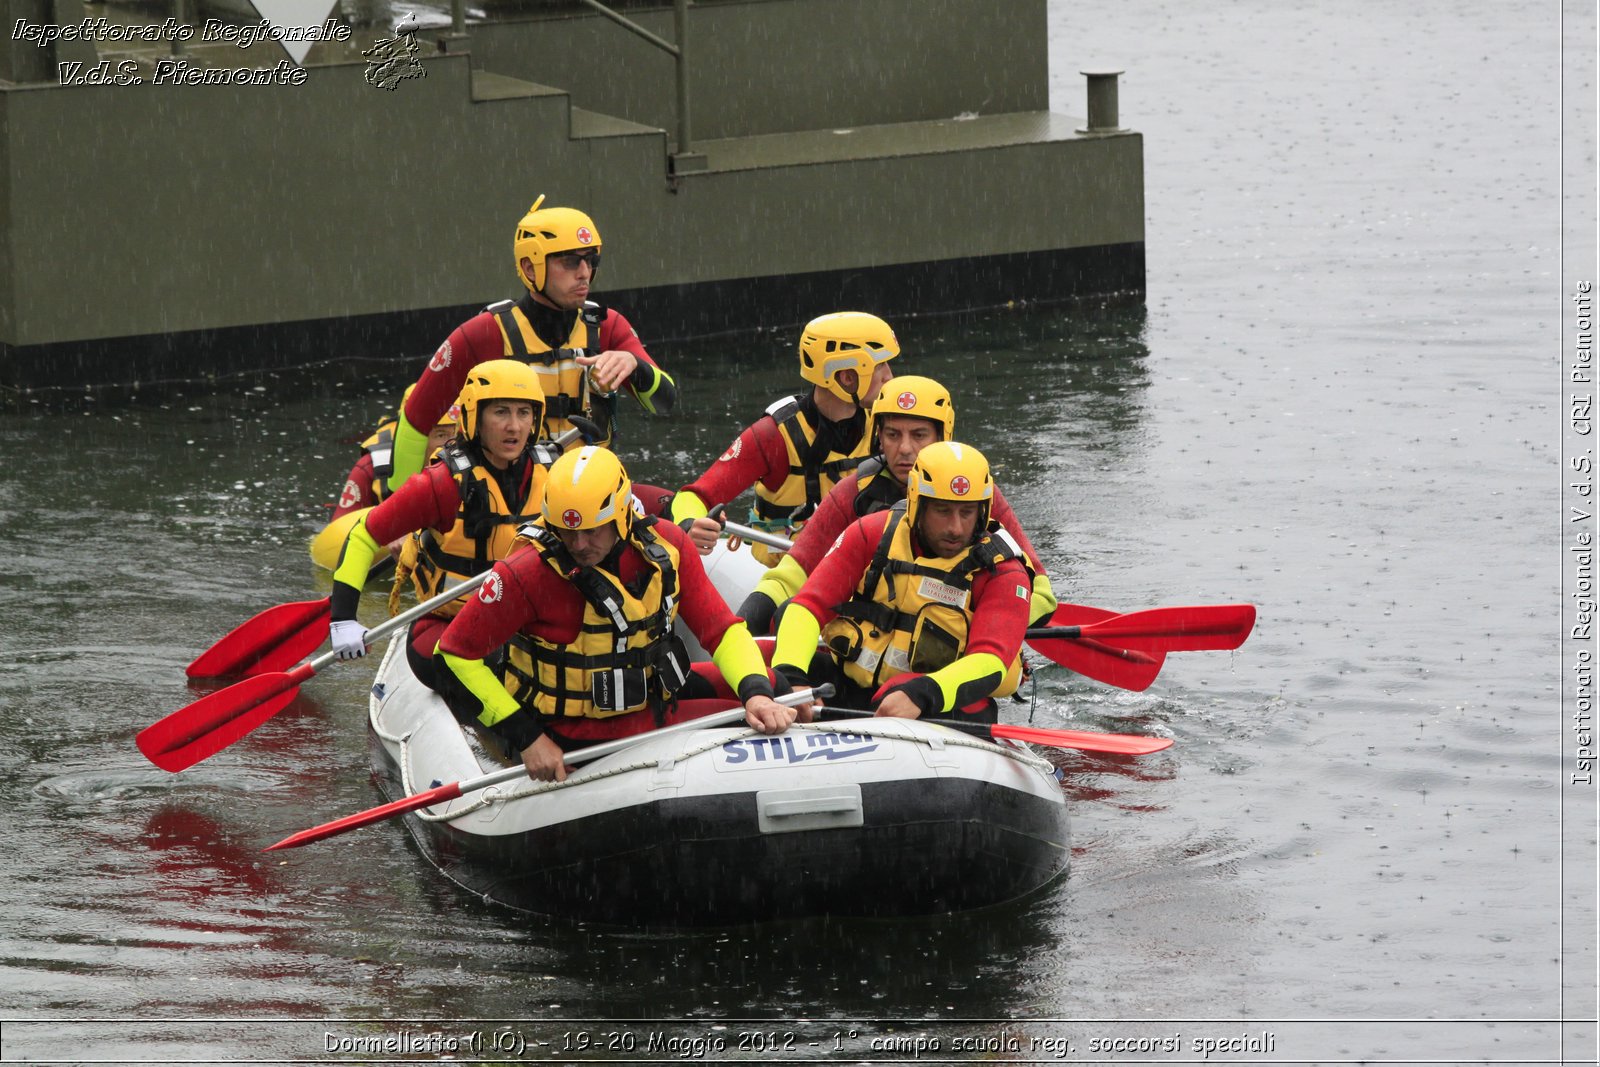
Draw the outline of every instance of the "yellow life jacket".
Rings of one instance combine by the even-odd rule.
[[[542,436],[554,438],[571,427],[569,416],[576,414],[589,418],[602,428],[605,437],[592,443],[608,447],[613,435],[614,413],[614,394],[603,394],[591,389],[588,370],[576,362],[576,356],[595,354],[599,340],[599,327],[605,316],[605,308],[589,300],[576,318],[566,344],[554,350],[536,334],[522,302],[507,300],[489,306],[486,310],[494,315],[502,334],[505,356],[525,361],[536,370],[545,398],[545,415]],[[522,301],[531,301],[531,296],[525,296]]]
[[[517,536],[517,527],[539,514],[547,468],[529,459],[534,468],[526,497],[515,511],[507,502],[493,473],[454,441],[438,451],[438,459],[450,468],[462,500],[453,526],[442,538],[432,528],[419,531],[408,540],[399,559],[390,604],[391,615],[397,610],[400,591],[408,577],[412,580],[419,602],[432,597],[452,585],[483,572],[510,553]],[[438,616],[451,617],[458,613],[462,602],[458,599],[435,611]]]
[[[652,531],[653,520],[635,519],[627,539],[644,557],[647,573],[629,587],[613,574],[596,567],[579,568],[555,534],[540,522],[523,526],[520,537],[581,594],[585,610],[576,640],[563,646],[523,632],[513,636],[508,645],[504,685],[523,708],[544,716],[606,718],[652,707],[661,712],[688,678],[689,657],[682,641],[672,630],[677,614],[679,551]]]
[[[863,433],[849,452],[838,452],[817,441],[817,425],[820,418],[806,393],[778,400],[764,412],[775,421],[785,445],[789,467],[786,479],[776,490],[770,490],[760,481],[754,486],[755,500],[749,519],[752,527],[792,538],[836,484],[854,470],[869,454],[870,437],[867,420],[862,416]],[[758,543],[752,545],[752,553],[769,565],[776,564],[778,553]]]
[[[997,522],[989,521],[986,535],[954,559],[914,555],[911,524],[905,521],[906,502],[894,504],[873,558],[851,598],[834,608],[838,615],[822,628],[822,639],[839,660],[847,679],[871,691],[904,673],[930,674],[964,655],[972,619],[971,596],[973,578],[978,571],[991,571],[1005,560],[1019,559],[1027,569],[1027,559],[1013,539]],[[1021,650],[992,696],[1005,696],[1015,692],[1021,677]]]
[[[374,475],[372,489],[376,501],[380,502],[389,496],[393,490],[388,482],[394,471],[394,443],[398,420],[391,418],[383,422],[361,445],[362,451],[371,458]]]

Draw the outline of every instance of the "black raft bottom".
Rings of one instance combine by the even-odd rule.
[[[754,793],[665,800],[510,837],[489,838],[407,820],[428,858],[447,876],[474,893],[515,909],[606,923],[645,925],[717,925],[820,914],[889,917],[966,910],[1010,901],[1038,889],[1065,870],[1070,856],[1065,806],[1004,787],[960,778],[862,785],[865,827],[761,834]]]
[[[731,333],[794,329],[820,314],[842,310],[870,311],[888,318],[950,314],[1023,304],[1052,304],[1088,300],[1137,304],[1145,294],[1145,251],[1143,243],[1124,244],[613,291],[601,288],[595,297],[622,310],[652,345]],[[0,403],[14,407],[108,390],[135,392],[303,367],[414,360],[418,367],[453,330],[487,303],[515,293],[486,293],[481,304],[74,342],[18,346],[0,343]]]

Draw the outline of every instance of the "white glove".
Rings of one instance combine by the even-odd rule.
[[[365,639],[366,630],[358,620],[336,620],[331,623],[330,632],[330,643],[333,651],[337,653],[339,659],[344,660],[364,657],[367,650]]]

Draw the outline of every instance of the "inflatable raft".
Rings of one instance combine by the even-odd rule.
[[[519,910],[629,925],[701,925],[814,914],[893,916],[969,909],[1008,901],[1038,890],[1068,869],[1069,835],[1064,796],[1052,766],[1022,746],[983,740],[914,719],[858,719],[798,726],[771,738],[739,726],[641,735],[638,743],[572,770],[563,784],[516,780],[404,816],[421,851],[443,874],[475,894]],[[411,675],[402,636],[390,642],[371,692],[368,715],[371,762],[380,788],[391,800],[509,766],[514,761],[487,732],[459,724],[439,698]]]

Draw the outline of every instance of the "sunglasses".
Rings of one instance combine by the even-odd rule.
[[[587,263],[593,271],[598,269],[601,261],[601,252],[592,250],[585,252],[579,252],[571,251],[551,254],[546,258],[559,264],[566,269],[576,271],[582,264]]]

